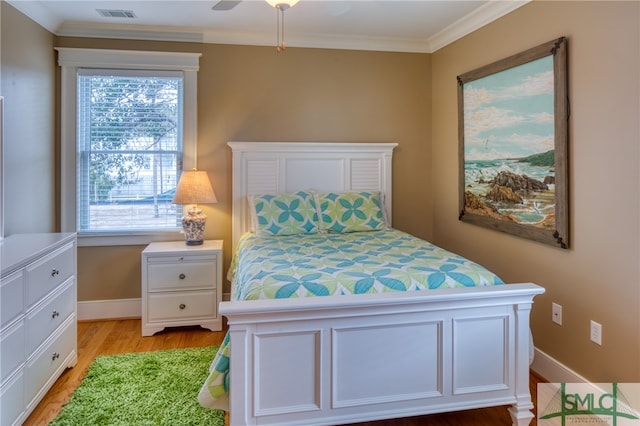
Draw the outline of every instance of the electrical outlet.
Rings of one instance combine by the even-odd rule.
[[[562,325],[562,306],[556,303],[552,303],[552,321],[558,325]]]
[[[591,341],[599,345],[602,345],[602,325],[592,320],[590,322],[590,337]]]

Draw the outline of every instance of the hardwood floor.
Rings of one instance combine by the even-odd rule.
[[[200,347],[211,345],[219,345],[222,341],[225,332],[212,332],[196,327],[171,328],[149,337],[141,337],[141,321],[137,319],[90,321],[78,323],[78,363],[74,368],[66,370],[45,396],[23,425],[27,426],[38,425],[47,425],[59,412],[62,406],[82,380],[90,364],[97,356],[124,353],[149,351],[174,348]],[[457,412],[361,423],[357,426],[490,426],[511,425],[511,420],[505,406]],[[531,373],[530,385],[533,399],[535,405],[537,383],[545,381]],[[530,425],[536,426],[535,418]]]

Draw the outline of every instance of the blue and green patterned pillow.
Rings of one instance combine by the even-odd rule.
[[[387,228],[379,194],[376,192],[351,192],[339,193],[331,192],[316,194],[320,211],[320,222],[321,230],[329,232],[339,233],[343,233],[378,230]]]
[[[315,198],[311,192],[300,191],[295,193],[252,195],[248,197],[254,232],[259,236],[289,235],[298,234],[310,234],[319,232],[318,217]]]

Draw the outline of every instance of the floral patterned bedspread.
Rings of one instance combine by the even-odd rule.
[[[259,237],[254,234],[245,234],[239,242],[237,251],[229,271],[229,276],[234,286],[233,300],[246,300],[303,297],[423,290],[458,287],[482,286],[504,284],[501,279],[480,265],[460,256],[398,230],[388,228],[377,231],[346,233],[322,233],[281,236]],[[227,335],[210,368],[210,373],[199,394],[199,404],[211,408],[228,409],[229,336]]]

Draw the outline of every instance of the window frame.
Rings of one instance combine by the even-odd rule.
[[[190,170],[196,167],[197,151],[197,75],[201,53],[89,49],[56,47],[58,54],[58,64],[61,68],[61,119],[60,190],[61,194],[60,211],[61,232],[77,232],[77,191],[76,182],[78,158],[77,139],[77,77],[79,68],[180,71],[184,74],[183,125],[183,170]],[[179,230],[147,230],[143,231],[122,231],[87,233],[78,234],[78,246],[137,245],[144,245],[153,241],[178,240],[182,238]]]

